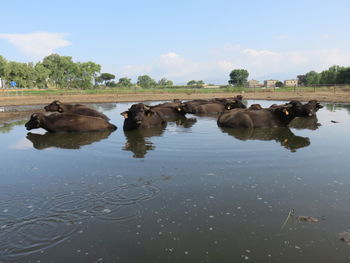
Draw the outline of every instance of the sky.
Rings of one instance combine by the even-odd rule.
[[[37,62],[53,52],[63,56],[71,56],[74,62],[83,62],[92,61],[101,65],[102,71],[114,74],[117,80],[122,77],[128,77],[135,81],[138,76],[147,74],[156,80],[163,78],[171,80],[176,84],[185,84],[190,80],[203,80],[209,84],[227,84],[230,72],[234,69],[246,69],[249,73],[249,78],[261,81],[268,79],[282,80],[295,78],[312,70],[319,72],[333,65],[350,66],[350,0],[295,0],[291,1],[279,0],[248,0],[244,1],[228,0],[176,0],[143,0],[114,1],[110,0],[91,1],[87,0],[12,0],[1,2],[0,54],[9,61],[28,62]]]

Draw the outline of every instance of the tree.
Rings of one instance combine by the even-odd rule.
[[[188,82],[187,81],[187,85],[191,85],[189,86],[194,85],[204,85],[205,84],[203,80],[195,81],[197,80],[192,80]]]
[[[108,86],[108,82],[111,80],[115,79],[115,75],[114,75],[110,73],[101,73],[101,75],[97,78],[101,81],[99,82],[104,82],[105,85]]]
[[[230,74],[229,73],[230,79],[228,82],[230,84],[239,86],[243,86],[247,81],[247,79],[249,75],[248,71],[244,69],[236,69],[232,70]]]
[[[124,77],[122,78],[120,78],[117,84],[117,86],[124,87],[129,87],[133,86],[133,85],[130,78]]]
[[[161,86],[173,86],[173,82],[170,80],[165,79],[167,78],[162,78],[162,79],[158,81],[158,85]]]
[[[6,59],[2,56],[0,54],[0,78],[4,77],[5,72],[5,68],[7,63]]]
[[[52,85],[57,87],[60,88],[67,88],[71,87],[71,80],[74,79],[74,71],[78,70],[75,67],[73,60],[72,62],[72,57],[66,56],[61,56],[57,54],[52,54],[44,58],[42,63],[44,67],[46,67],[49,71],[50,72],[49,77],[49,81]]]
[[[188,81],[187,84],[188,85],[196,85],[197,82],[194,80],[190,80],[192,81]]]
[[[321,72],[320,79],[320,83],[323,84],[336,84],[338,75],[341,70],[344,68],[337,65],[335,65],[326,70]]]
[[[34,66],[35,76],[35,83],[36,87],[41,88],[47,88],[47,81],[50,73],[48,69],[39,62]]]
[[[137,85],[141,86],[143,88],[150,88],[155,87],[157,83],[156,82],[156,81],[149,76],[147,75],[141,75],[143,76],[139,76],[137,80]]]
[[[337,77],[337,83],[342,84],[350,84],[350,67],[346,67],[346,68],[341,69]]]
[[[283,85],[283,82],[279,81],[277,81],[275,85],[275,87],[283,87],[284,83]]]
[[[317,72],[313,71],[311,71],[305,74],[305,79],[306,85],[312,85],[319,84],[320,76]]]
[[[297,76],[298,80],[298,85],[302,85],[302,86],[306,85],[306,75],[299,75]]]

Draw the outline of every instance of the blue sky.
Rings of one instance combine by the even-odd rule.
[[[114,73],[117,79],[126,76],[134,80],[140,75],[147,74],[157,80],[164,77],[173,81],[179,85],[193,79],[197,80],[202,79],[207,83],[226,84],[230,70],[242,68],[249,70],[250,78],[261,80],[272,78],[281,80],[289,79],[312,70],[321,71],[335,64],[350,67],[350,0],[321,1],[303,0],[285,1],[281,0],[241,1],[226,0],[206,1],[189,0],[185,1],[135,1],[114,1],[102,0],[98,1],[62,0],[58,1],[38,0],[24,1],[13,0],[1,2],[0,54],[7,59],[21,62],[38,61],[52,52],[72,57],[74,61],[92,61],[102,65],[102,72]]]

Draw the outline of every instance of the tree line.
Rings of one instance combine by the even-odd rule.
[[[315,71],[311,71],[303,75],[299,75],[297,76],[299,84],[307,86],[308,85],[312,85],[333,84],[350,84],[350,67],[344,67],[337,65],[335,65],[330,67],[330,68],[319,73]]]
[[[297,75],[298,80],[298,84],[304,86],[310,85],[345,84],[350,84],[350,67],[344,67],[337,65],[335,65],[330,67],[330,68],[319,73],[315,71],[311,71],[303,75]],[[245,69],[235,69],[231,71],[230,76],[228,83],[232,85],[239,86],[244,86],[247,82],[248,77],[250,73]],[[276,87],[283,87],[283,82],[277,80]]]
[[[16,87],[21,88],[44,88],[73,89],[87,89],[103,87],[121,87],[125,88],[138,87],[146,88],[161,87],[170,87],[174,86],[173,81],[163,78],[157,81],[147,75],[142,75],[137,78],[137,82],[133,83],[130,78],[126,77],[119,78],[118,82],[115,79],[115,75],[110,73],[101,73],[101,66],[91,61],[85,62],[74,62],[71,56],[61,56],[57,54],[52,54],[45,57],[42,61],[35,63],[31,62],[27,63],[23,63],[12,61],[7,61],[4,57],[0,55],[0,78],[7,87],[12,83],[16,82]],[[204,85],[203,80],[190,80],[186,85],[194,87],[200,87]]]

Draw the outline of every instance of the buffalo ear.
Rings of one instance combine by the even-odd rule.
[[[58,100],[56,100],[55,103],[56,105],[60,105],[62,103]]]
[[[126,119],[128,118],[128,111],[125,111],[120,114]]]

